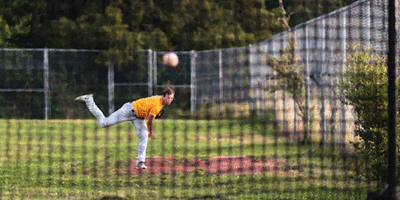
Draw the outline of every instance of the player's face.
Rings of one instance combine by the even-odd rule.
[[[164,103],[164,105],[170,105],[172,103],[174,96],[174,94],[166,94],[166,95],[162,97],[162,99]]]

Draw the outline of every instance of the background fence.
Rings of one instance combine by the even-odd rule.
[[[257,102],[260,97],[265,96],[269,82],[267,77],[274,77],[274,72],[265,63],[266,55],[279,56],[279,52],[284,49],[287,39],[287,33],[280,33],[260,43],[245,47],[225,49],[185,52],[175,52],[179,55],[180,63],[177,68],[167,68],[162,65],[162,55],[167,52],[157,52],[150,50],[140,50],[135,53],[135,61],[117,66],[102,66],[96,63],[98,51],[92,50],[32,49],[2,49],[1,69],[4,76],[1,89],[4,105],[1,117],[42,118],[46,119],[57,118],[74,118],[72,106],[67,105],[59,106],[61,102],[67,102],[66,98],[87,92],[94,93],[98,96],[100,103],[111,112],[115,109],[115,105],[137,98],[156,94],[159,88],[169,86],[182,89],[182,94],[191,96],[181,100],[187,100],[183,109],[190,110],[192,115],[206,102],[213,102],[218,104],[222,110],[224,103],[241,101],[250,102]],[[339,71],[343,71],[347,45],[360,42],[364,47],[370,47],[377,51],[387,52],[387,1],[359,1],[349,6],[291,28],[296,37],[297,45],[296,51],[302,63],[308,93],[316,90],[318,86],[323,89],[329,84],[333,84]],[[38,95],[37,104],[30,104],[29,110],[36,110],[35,115],[19,112],[14,108],[19,107],[18,103],[29,101]],[[75,83],[75,75],[84,81]],[[104,103],[104,98],[109,100]]]
[[[100,108],[110,113],[127,101],[159,93],[164,87],[171,86],[177,90],[175,101],[168,109],[167,118],[188,118],[208,120],[179,121],[164,121],[159,124],[160,141],[149,144],[149,155],[154,156],[150,174],[158,174],[156,166],[179,165],[185,174],[167,176],[169,168],[162,168],[160,173],[166,175],[141,179],[131,165],[132,152],[136,149],[131,135],[132,129],[122,125],[105,130],[99,130],[95,123],[67,121],[71,126],[52,121],[47,124],[2,120],[2,150],[3,154],[2,165],[3,173],[11,168],[10,176],[17,174],[20,165],[23,169],[23,175],[44,191],[32,192],[37,196],[53,195],[60,198],[67,198],[70,189],[63,189],[65,183],[90,190],[86,193],[76,190],[73,197],[88,197],[92,190],[97,190],[96,197],[108,194],[127,197],[182,198],[255,198],[259,197],[289,199],[305,198],[316,199],[364,199],[367,192],[376,187],[376,182],[363,178],[360,169],[367,168],[369,160],[356,154],[349,142],[358,140],[354,135],[355,113],[351,107],[344,105],[333,91],[337,88],[339,73],[344,70],[347,45],[360,42],[364,47],[371,47],[378,52],[386,53],[388,33],[387,0],[361,0],[351,5],[292,28],[297,41],[296,52],[300,58],[305,79],[307,119],[302,119],[298,112],[298,106],[276,77],[276,73],[266,64],[267,54],[279,57],[287,42],[287,33],[278,34],[260,43],[246,47],[200,51],[177,52],[181,63],[175,68],[162,66],[162,54],[167,53],[149,50],[137,51],[133,62],[115,66],[104,66],[96,62],[98,50],[24,49],[0,49],[0,118],[29,119],[60,119],[91,118],[90,113],[81,105],[73,101],[74,97],[86,93],[93,93]],[[14,197],[20,194],[13,184],[14,179],[2,174],[6,178],[0,195]],[[310,146],[299,146],[305,128],[310,130]],[[163,157],[175,157],[175,161],[154,159],[159,154]],[[211,168],[213,159],[217,159],[217,169]],[[22,133],[26,125],[32,132]],[[57,185],[55,191],[45,189]],[[48,180],[39,179],[47,173]],[[226,164],[221,156],[229,158]],[[251,117],[255,110],[258,118]],[[215,176],[215,174],[230,174],[226,176]],[[206,164],[201,165],[201,159],[206,160]],[[28,146],[19,145],[23,140]],[[235,174],[235,166],[241,166]],[[210,193],[201,189],[213,189]],[[45,167],[35,173],[36,168]],[[119,141],[110,145],[111,140]],[[279,91],[271,92],[279,86]],[[180,171],[175,167],[172,172]],[[223,166],[229,166],[226,172]],[[184,187],[180,192],[177,187]],[[193,171],[190,167],[198,167]],[[25,197],[33,197],[28,193]]]

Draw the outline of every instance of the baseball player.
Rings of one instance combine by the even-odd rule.
[[[170,105],[173,100],[175,92],[170,88],[164,88],[162,95],[157,95],[145,98],[139,99],[135,101],[126,103],[119,109],[111,114],[106,118],[103,113],[97,106],[94,101],[92,94],[88,94],[76,97],[74,101],[81,101],[85,102],[87,107],[99,123],[102,128],[106,127],[125,121],[131,121],[135,127],[136,132],[138,137],[138,155],[136,164],[138,169],[146,169],[145,160],[148,137],[154,137],[154,130],[153,126],[155,118],[160,112],[165,105]],[[147,119],[147,125],[145,120]]]

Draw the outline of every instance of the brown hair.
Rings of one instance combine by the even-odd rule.
[[[165,94],[172,95],[170,94],[175,94],[175,91],[172,89],[168,87],[164,89],[162,93],[163,96],[167,95]]]

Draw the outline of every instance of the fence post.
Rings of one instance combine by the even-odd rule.
[[[190,52],[190,58],[191,76],[191,83],[190,87],[191,89],[191,115],[193,118],[196,108],[197,99],[196,90],[196,57],[197,55],[195,51],[193,50],[191,51]]]
[[[347,36],[346,15],[344,11],[341,15],[341,20],[340,25],[341,25],[340,29],[342,33],[338,34],[341,40],[341,51],[343,54],[341,71],[344,72],[346,71],[345,65],[346,59],[346,40]],[[342,102],[341,106],[341,114],[342,112],[340,123],[341,121],[341,131],[340,144],[339,151],[342,156],[345,152],[345,148],[346,128],[346,107]],[[344,100],[344,96],[340,97],[342,101],[343,102]]]
[[[50,96],[49,77],[49,67],[48,54],[48,50],[46,47],[44,50],[44,58],[43,67],[44,73],[43,71],[44,81],[44,100],[45,106],[44,110],[45,120],[51,119],[50,118],[50,110],[51,112],[50,105]]]
[[[115,87],[114,78],[114,66],[110,61],[108,68],[108,98],[109,110],[109,114],[113,113],[114,111],[114,85]]]
[[[157,87],[158,89],[157,84],[157,51],[154,51],[153,54],[153,64],[152,62],[153,66],[154,74],[153,74],[154,76],[153,81],[154,83],[153,94],[157,94]]]
[[[154,52],[150,49],[148,49],[148,96],[152,96],[153,92],[153,79],[152,75],[153,76],[152,72],[153,68],[153,56],[152,52]]]
[[[250,101],[249,105],[250,113],[254,112],[261,115],[263,114],[261,111],[262,108],[260,106],[260,109],[257,109],[257,105],[258,101],[261,101],[262,94],[260,90],[254,86],[253,82],[254,78],[255,80],[254,75],[257,79],[257,75],[255,75],[254,69],[253,70],[255,64],[253,60],[254,58],[252,50],[252,46],[250,43],[248,46],[248,56],[250,80],[249,92],[250,94]],[[258,91],[260,96],[261,97],[257,98],[257,95]],[[257,49],[261,47],[256,45]],[[256,63],[258,62],[257,60]]]
[[[310,99],[310,78],[309,53],[309,47],[308,42],[309,44],[308,31],[308,26],[305,26],[304,31],[305,29],[305,35],[304,33],[305,39],[305,73],[305,85],[306,111],[306,119],[307,137],[309,137],[311,132],[310,127],[310,107],[309,103]],[[308,143],[308,139],[310,138],[303,138],[307,140],[302,142]]]
[[[325,100],[325,88],[326,86],[324,77],[325,75],[327,62],[326,57],[327,46],[326,33],[326,19],[322,19],[322,30],[320,31],[321,35],[322,54],[321,65],[320,63],[321,71],[320,73],[321,79],[319,84],[321,88],[321,131],[322,135],[320,143],[320,145],[325,145],[326,137],[326,119],[325,115],[326,111]]]
[[[397,182],[397,167],[396,163],[397,151],[396,123],[397,107],[396,77],[396,70],[397,64],[396,59],[397,55],[396,50],[397,52],[397,32],[398,0],[389,0],[389,12],[388,43],[388,59],[387,63],[388,81],[388,140],[388,172],[387,176],[388,190],[388,195],[386,199],[394,200],[397,199],[397,192],[396,188]]]
[[[368,48],[371,46],[371,5],[372,1],[370,1],[370,2],[366,4],[366,9],[365,13],[363,13],[366,20],[366,24],[363,26],[363,30],[365,39],[365,47]]]
[[[223,79],[222,58],[222,51],[220,50],[218,51],[219,59],[219,95],[220,111],[221,116],[223,112]]]

